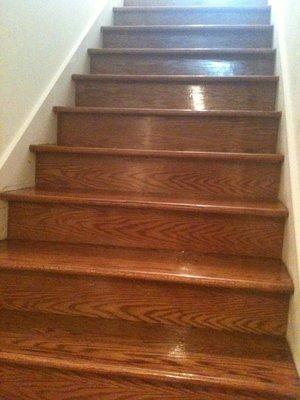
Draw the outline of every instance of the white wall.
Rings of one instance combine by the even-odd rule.
[[[71,79],[72,73],[88,73],[89,61],[86,49],[93,47],[100,47],[100,25],[111,25],[112,7],[121,5],[122,0],[2,0],[0,22],[2,34],[0,44],[0,86],[1,90],[0,101],[0,191],[26,187],[34,185],[34,158],[27,149],[31,143],[56,143],[56,118],[52,111],[53,105],[74,105],[73,85]],[[6,230],[6,204],[0,201],[0,238],[4,238]]]
[[[0,158],[16,135],[37,103],[41,95],[47,87],[60,67],[62,63],[87,27],[93,21],[105,4],[107,0],[1,0],[1,20],[2,32],[0,46],[2,56],[3,55],[1,68],[3,72],[1,86],[1,123]]]
[[[273,12],[273,22],[275,26],[275,46],[278,50],[277,63],[277,72],[280,76],[280,82],[278,100],[278,109],[283,111],[283,116],[281,127],[280,151],[285,154],[285,162],[282,180],[281,199],[289,208],[290,216],[286,228],[283,256],[294,281],[295,293],[291,303],[289,323],[288,337],[298,369],[300,374],[300,4],[299,0],[271,0]]]

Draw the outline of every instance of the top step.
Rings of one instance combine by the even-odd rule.
[[[211,7],[220,6],[236,7],[245,6],[264,6],[268,5],[268,0],[124,0],[124,6],[138,6],[145,7],[150,6],[148,7],[157,6],[207,6]]]
[[[263,25],[270,24],[270,7],[193,7],[173,7],[126,7],[114,8],[114,26],[152,25],[214,25],[218,24],[225,25]]]

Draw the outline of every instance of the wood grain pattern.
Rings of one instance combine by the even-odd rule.
[[[206,7],[171,7],[167,8],[155,7],[123,7],[119,8],[114,8],[114,26],[153,25],[228,25],[258,25],[260,24],[265,25],[270,23],[270,7],[222,7],[218,8]]]
[[[275,113],[264,114],[260,112],[256,113],[196,112],[177,112],[170,110],[114,109],[100,109],[77,107],[71,108],[57,107],[56,111],[58,120],[58,144],[64,146],[110,147],[119,148],[196,151],[211,151],[261,153],[275,153],[276,149],[279,119],[280,115]]]
[[[199,251],[205,253],[211,253],[258,256],[265,256],[273,258],[280,258],[281,253],[284,225],[284,217],[274,218],[251,215],[244,215],[234,214],[229,210],[228,214],[219,213],[212,208],[209,213],[205,213],[205,207],[198,213],[178,209],[174,206],[160,208],[158,203],[153,206],[149,203],[145,206],[137,201],[134,206],[127,204],[124,198],[109,205],[109,198],[114,199],[110,194],[103,205],[93,206],[93,200],[88,204],[84,205],[76,204],[59,204],[54,196],[55,203],[50,202],[49,197],[44,199],[49,203],[14,202],[10,204],[9,215],[9,229],[8,238],[13,239],[51,241],[71,243],[83,243],[130,247]]]
[[[62,369],[45,362],[33,362],[35,366],[21,366],[10,363],[5,359],[4,363],[0,361],[0,370],[1,376],[0,389],[4,399],[24,400],[25,398],[29,400],[71,400],[75,398],[79,400],[97,400],[101,399],[112,400],[125,398],[129,400],[148,400],[150,395],[152,400],[182,400],[182,398],[194,400],[212,400],[216,398],[223,400],[282,400],[286,399],[281,396],[253,394],[253,392],[221,390],[204,388],[198,385],[179,383],[164,382],[160,380],[131,377],[113,375],[102,373],[103,374],[87,373],[83,371],[75,371],[68,369]]]
[[[273,111],[275,107],[276,93],[278,79],[274,77],[230,77],[192,77],[166,76],[162,77],[152,76],[134,76],[128,75],[124,76],[112,75],[73,75],[76,85],[76,106],[144,108],[175,109],[208,110],[250,110]]]
[[[90,245],[76,245],[60,243],[23,241],[1,241],[0,246],[0,268],[17,271],[29,271],[46,272],[101,277],[101,276],[123,278],[135,280],[153,281],[187,284],[218,288],[241,289],[274,293],[287,294],[293,294],[293,284],[285,266],[282,261],[273,259],[248,257],[207,255],[191,252],[181,252],[162,250],[150,250],[146,249],[109,247]]]
[[[281,256],[287,208],[277,200],[280,172],[283,156],[275,153],[280,113],[274,111],[278,79],[274,74],[273,28],[266,0],[184,0],[140,0],[125,0],[125,8],[114,9],[115,27],[102,28],[103,49],[90,49],[90,75],[74,75],[76,107],[55,108],[58,118],[58,146],[48,145],[30,146],[36,154],[36,187],[0,195],[1,200],[9,201],[8,240],[0,242],[0,399],[7,400],[216,400],[296,400],[300,393],[299,381],[286,339],[289,301],[294,288]]]
[[[221,400],[283,400],[287,398],[273,394],[269,395],[254,394],[251,392],[231,390],[204,388],[198,385],[166,382],[159,380],[134,377],[118,376],[114,374],[97,374],[58,368],[44,361],[33,362],[34,366],[21,366],[9,363],[5,359],[5,363],[0,362],[0,370],[1,376],[0,389],[4,399],[24,400],[25,398],[29,400],[71,400],[75,398],[79,400],[97,400],[101,399],[112,400],[125,398],[129,400],[148,400],[150,395],[151,400],[182,400],[183,396],[188,400],[212,400],[217,398]]]
[[[158,75],[162,74],[179,75],[201,75],[224,76],[247,75],[270,75],[274,74],[274,64],[275,52],[271,50],[250,49],[221,49],[211,50],[189,49],[184,50],[180,49],[138,49],[134,50],[130,49],[91,49],[89,52],[91,60],[91,73],[106,74],[139,74]]]
[[[80,318],[65,315],[34,313],[19,311],[2,310],[0,329],[1,345],[5,340],[10,349],[10,353],[15,353],[18,348],[25,353],[27,338],[35,343],[36,338],[42,334],[49,340],[61,341],[62,346],[58,346],[53,341],[53,352],[58,352],[64,348],[66,358],[71,361],[74,355],[80,357],[84,354],[91,361],[100,362],[107,358],[111,367],[124,362],[128,367],[139,367],[139,359],[144,357],[144,371],[159,369],[175,376],[181,376],[186,368],[190,368],[189,373],[200,379],[199,367],[204,367],[201,362],[205,356],[220,356],[219,361],[223,359],[239,359],[249,362],[259,362],[276,364],[279,369],[283,367],[293,375],[295,371],[289,347],[286,338],[278,336],[267,336],[236,332],[216,331],[209,329],[193,329],[185,327],[162,325],[158,328],[157,324],[134,323],[129,321],[84,317]],[[241,370],[242,366],[238,364],[235,378],[250,379],[247,369]],[[186,345],[182,349],[181,355],[170,351],[183,341]],[[255,379],[260,380],[265,371],[257,369],[258,374],[252,374]],[[5,332],[11,333],[11,339],[6,338]],[[273,373],[277,370],[270,369],[268,373]],[[40,343],[41,351],[45,344]],[[68,348],[67,343],[74,344]],[[13,340],[18,337],[22,341]],[[1,356],[4,352],[1,347]]]
[[[0,353],[3,390],[13,389],[16,379],[8,379],[20,373],[27,376],[16,389],[18,394],[43,393],[40,385],[46,383],[47,395],[69,393],[70,398],[80,398],[81,390],[84,399],[103,394],[107,398],[127,398],[156,398],[160,393],[164,398],[172,399],[172,395],[195,399],[213,399],[217,396],[223,400],[275,399],[294,398],[298,391],[296,374],[285,339],[251,335],[217,332],[212,335],[210,330],[199,330],[162,326],[158,329],[153,325],[115,321],[24,313],[18,312],[12,313],[4,311],[2,314],[0,335],[1,339]],[[35,373],[37,366],[45,375],[46,381],[32,378],[39,376]],[[97,383],[90,393],[89,382]],[[60,376],[63,380],[51,381]],[[128,390],[122,387],[128,383]],[[80,379],[82,373],[86,379]],[[72,384],[69,388],[69,378]],[[27,366],[27,373],[23,366]]]
[[[225,200],[213,200],[209,199],[197,201],[197,199],[180,197],[170,199],[169,197],[143,194],[112,192],[107,191],[97,192],[85,192],[55,191],[57,192],[39,190],[35,188],[26,189],[7,192],[1,195],[1,198],[6,201],[29,202],[37,202],[63,204],[97,205],[102,206],[114,206],[137,209],[152,209],[180,211],[186,211],[194,213],[212,213],[227,214],[270,217],[275,218],[286,218],[288,215],[288,209],[280,202],[265,202],[261,201],[257,202]]]
[[[244,290],[225,289],[176,283],[169,283],[156,281],[136,280],[114,277],[101,276],[75,275],[69,273],[66,275],[41,272],[0,270],[0,283],[1,291],[0,308],[11,310],[22,310],[26,311],[106,318],[133,321],[142,321],[147,323],[210,328],[218,330],[234,331],[257,334],[284,335],[286,331],[289,299],[289,295]]]
[[[249,6],[255,7],[262,6],[268,6],[268,0],[124,0],[124,6],[141,6],[139,7],[154,6],[204,6],[215,7],[217,6],[222,7],[226,6],[227,7],[240,6],[238,7]]]
[[[268,48],[272,47],[273,28],[270,26],[237,26],[221,26],[217,25],[213,26],[180,26],[176,25],[162,26],[156,26],[106,27],[102,28],[103,44],[103,48],[216,48]]]
[[[281,170],[281,160],[271,156],[265,159],[265,155],[257,155],[249,158],[242,154],[227,153],[228,157],[224,158],[225,154],[213,153],[183,153],[177,152],[104,149],[98,149],[97,154],[93,148],[85,148],[49,146],[36,146],[31,148],[37,153],[36,166],[36,185],[38,189],[53,190],[108,191],[156,194],[168,196],[181,196],[185,192],[187,198],[202,199],[207,198],[257,200],[264,199],[277,200]]]

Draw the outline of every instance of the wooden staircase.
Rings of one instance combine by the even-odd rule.
[[[114,9],[114,26],[103,28],[103,49],[90,49],[91,74],[73,76],[76,90],[75,107],[56,107],[58,122],[58,145],[31,145],[36,157],[36,187],[2,194],[2,198],[9,201],[8,239],[0,244],[0,400],[7,400],[216,400],[295,400],[299,394],[299,381],[286,339],[289,300],[293,290],[293,284],[281,259],[286,209],[277,199],[283,156],[276,153],[280,113],[274,111],[278,79],[274,74],[275,51],[271,48],[273,31],[270,22],[270,9],[263,0],[125,0],[125,7]]]

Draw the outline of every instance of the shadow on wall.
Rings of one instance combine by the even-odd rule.
[[[71,77],[72,73],[83,73],[88,72],[89,64],[87,49],[91,47],[101,47],[100,29],[101,25],[110,25],[112,21],[112,7],[121,5],[122,0],[47,0],[29,0],[25,2],[21,0],[2,0],[1,5],[3,35],[0,46],[2,54],[10,54],[4,57],[5,63],[0,67],[4,68],[5,82],[1,82],[1,115],[2,127],[4,132],[0,149],[0,190],[4,191],[33,186],[35,168],[34,157],[29,151],[29,144],[56,143],[56,118],[51,108],[56,105],[73,105],[74,93]],[[6,234],[6,203],[0,202],[0,234],[3,239]]]
[[[296,0],[288,0],[282,1],[272,0],[273,22],[275,29],[275,46],[278,50],[277,59],[277,72],[280,76],[280,81],[278,99],[278,109],[283,111],[279,150],[285,157],[280,198],[288,206],[290,214],[286,229],[283,253],[283,259],[292,275],[295,287],[295,294],[291,302],[289,321],[288,337],[299,373],[300,373],[300,206],[300,118],[299,114],[300,104],[300,48],[299,44],[300,36],[300,2]]]

